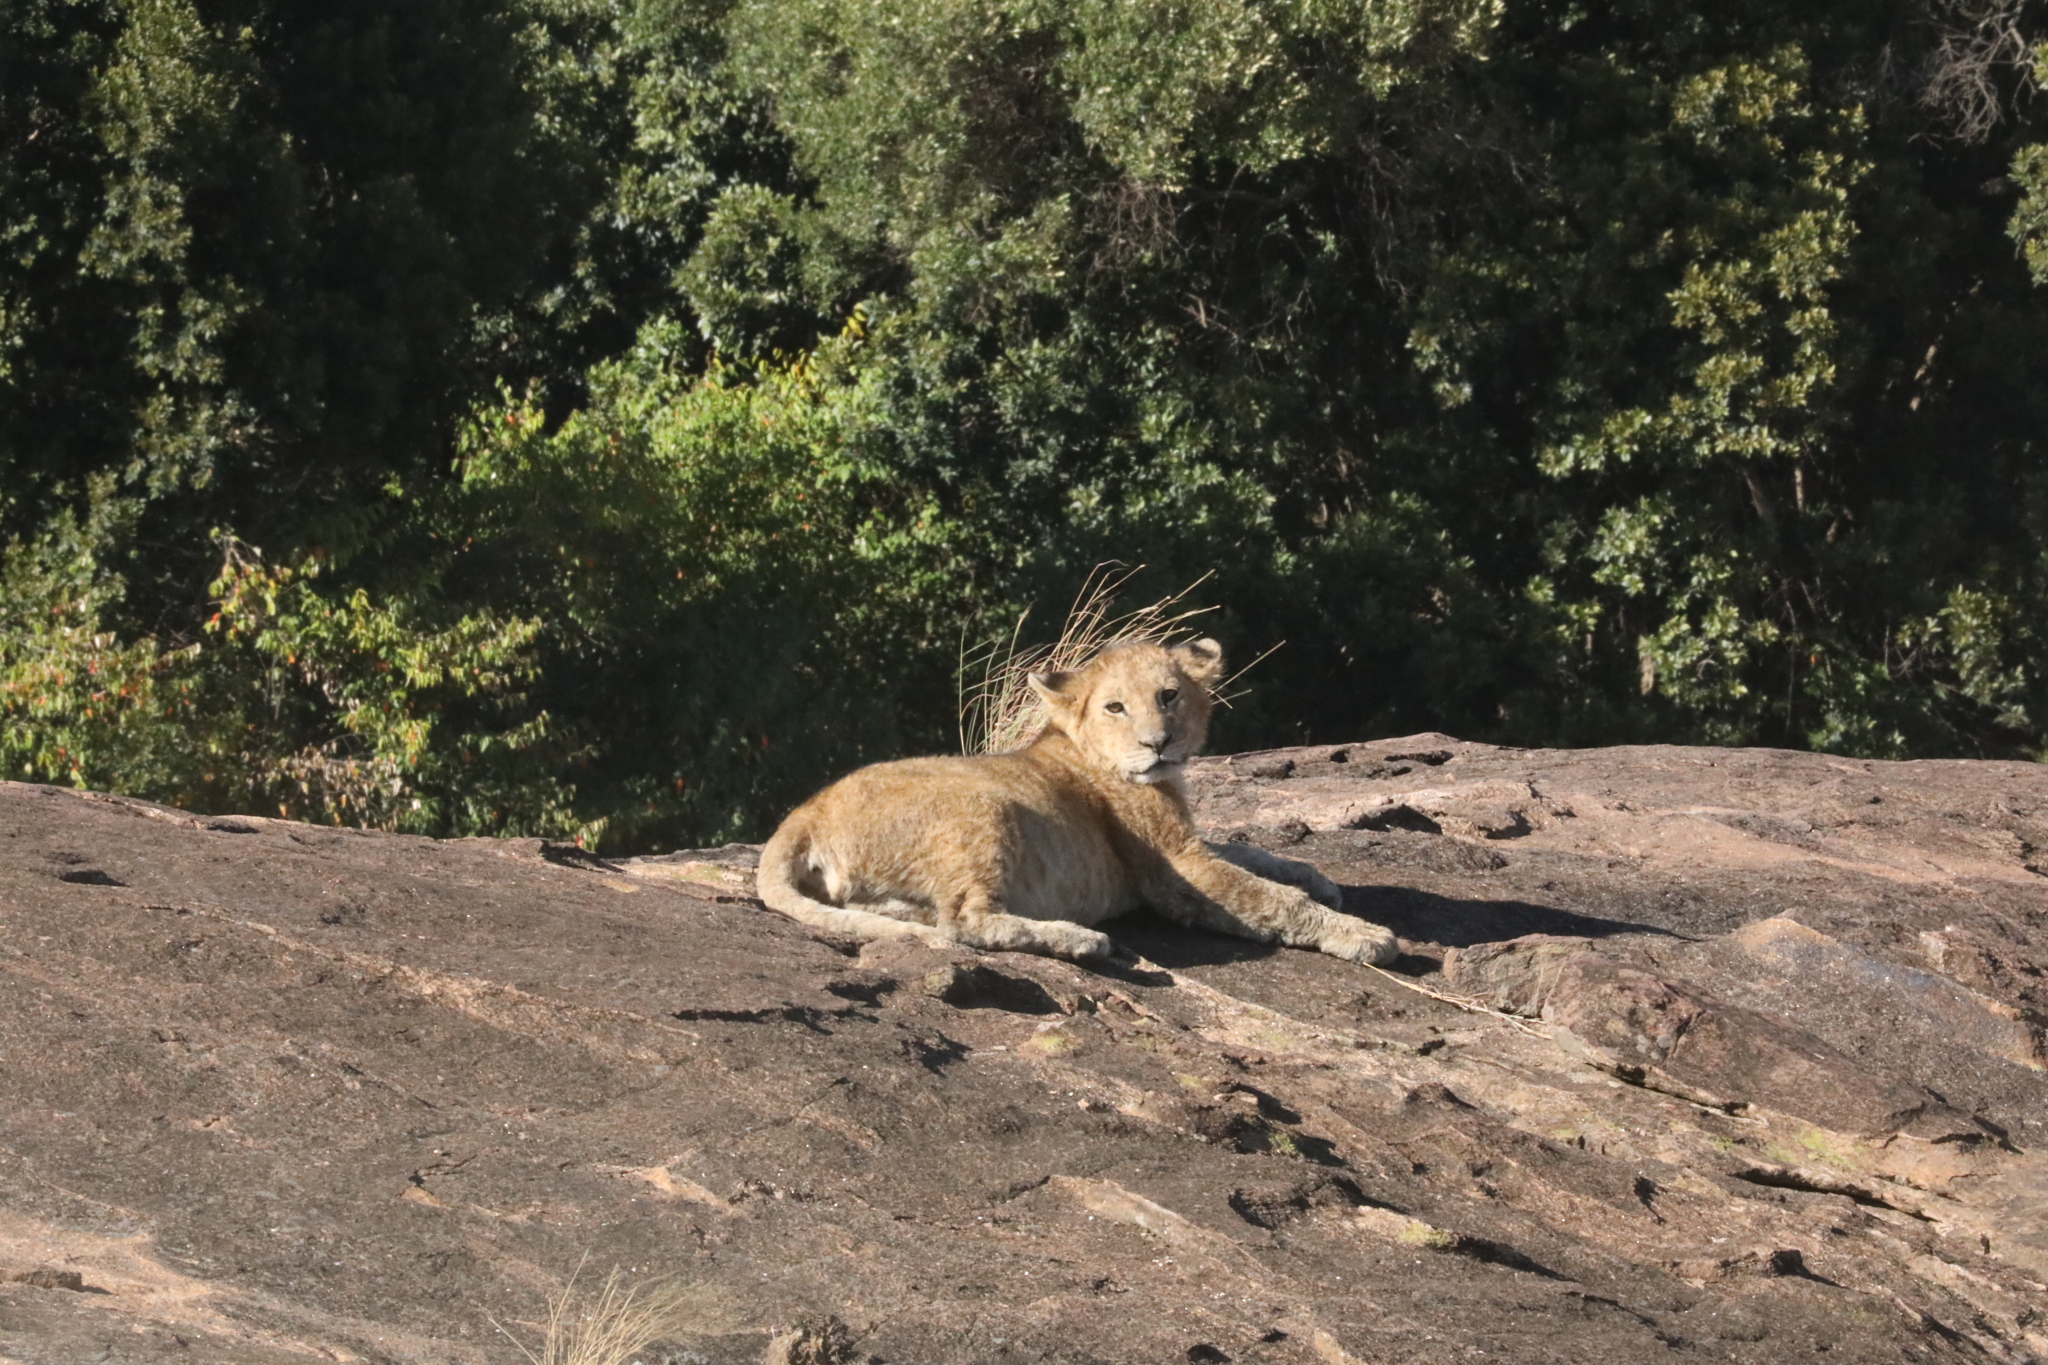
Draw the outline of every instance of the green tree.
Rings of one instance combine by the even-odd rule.
[[[45,776],[439,832],[528,829],[628,846],[756,833],[808,788],[855,762],[946,744],[961,644],[1065,600],[1098,562],[1146,562],[1159,594],[1207,572],[1214,627],[1241,660],[1286,639],[1217,733],[1231,747],[1432,727],[1517,742],[1758,741],[1872,754],[2038,754],[2044,743],[2042,412],[2048,321],[2027,270],[2048,257],[2048,155],[2033,94],[2033,17],[2019,0],[1639,0],[1591,11],[1571,0],[1224,1],[944,0],[887,12],[838,0],[432,0],[424,5],[0,0],[0,478],[0,674],[14,735],[0,757]]]
[[[772,97],[815,195],[780,211],[778,238],[809,258],[778,268],[822,306],[865,295],[878,315],[899,318],[888,424],[902,474],[990,533],[980,572],[1012,598],[1037,595],[1110,554],[1173,566],[1220,561],[1219,599],[1267,598],[1251,638],[1296,641],[1241,724],[1246,739],[1432,725],[1504,737],[1587,740],[1631,736],[1816,744],[1868,753],[2030,751],[2040,738],[2031,649],[2033,402],[2045,339],[2002,229],[2013,202],[1999,177],[2025,136],[2022,12],[2013,4],[1721,5],[1646,0],[1591,15],[1572,3],[1460,6],[933,5],[890,22],[827,0],[736,9],[732,65]]]

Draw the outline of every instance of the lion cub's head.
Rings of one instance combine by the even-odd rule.
[[[1204,639],[1170,648],[1150,643],[1111,646],[1076,671],[1032,674],[1028,682],[1047,708],[1051,727],[1066,735],[1093,765],[1134,782],[1149,784],[1175,779],[1204,742],[1213,701],[1210,689],[1222,672],[1222,650],[1216,640]]]

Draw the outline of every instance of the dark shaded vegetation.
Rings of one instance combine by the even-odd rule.
[[[2048,272],[2048,145],[2035,92],[2035,9],[2012,0],[1756,3],[1409,0],[1381,6],[945,2],[896,16],[834,0],[350,0],[0,0],[0,762],[8,776],[107,787],[184,804],[449,833],[526,831],[638,847],[755,835],[808,789],[860,761],[952,745],[958,657],[1030,607],[1043,635],[1097,562],[1144,563],[1155,596],[1194,580],[1237,659],[1284,640],[1216,736],[1238,748],[1428,729],[1520,743],[1674,740],[1815,747],[1862,755],[2036,755],[2043,747],[2048,319],[2029,270]]]

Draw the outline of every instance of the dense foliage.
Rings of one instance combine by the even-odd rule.
[[[0,0],[0,771],[175,800],[441,833],[531,831],[634,847],[756,834],[805,789],[857,762],[952,743],[957,660],[1031,605],[1041,634],[1096,563],[1143,561],[1154,596],[1194,580],[1238,658],[1283,641],[1218,732],[1232,747],[1432,728],[1521,743],[1665,739],[1817,747],[1858,755],[2038,755],[2048,743],[2048,410],[2048,138],[2035,97],[2037,16],[2020,0],[1637,0],[1591,9],[1570,0],[934,0],[894,7],[817,0]]]

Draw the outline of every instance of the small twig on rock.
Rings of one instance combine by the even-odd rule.
[[[1519,1030],[1532,1036],[1547,1037],[1548,1032],[1523,1017],[1493,1008],[1474,999],[1434,989],[1375,965],[1367,964],[1369,969],[1405,988],[1420,993],[1468,1012],[1488,1015],[1502,1020]]]

